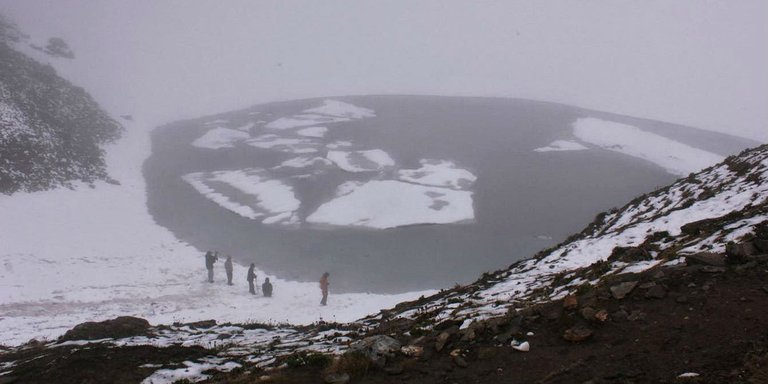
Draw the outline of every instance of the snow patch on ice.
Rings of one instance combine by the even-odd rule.
[[[314,153],[318,151],[318,144],[310,139],[282,137],[272,134],[266,134],[246,140],[246,144],[258,148],[274,150],[282,152],[297,153]]]
[[[300,202],[296,197],[292,187],[279,180],[272,179],[264,169],[249,168],[251,169],[191,173],[183,176],[184,180],[191,184],[196,190],[219,205],[244,217],[251,219],[266,217],[261,221],[265,224],[273,224],[294,225],[298,223],[298,219],[294,213],[299,209]],[[224,183],[253,198],[251,201],[235,202],[224,192],[217,190],[215,182]]]
[[[328,130],[326,127],[318,126],[314,126],[298,130],[297,133],[302,136],[320,138],[324,137]]]
[[[208,131],[204,134],[192,142],[193,146],[201,148],[215,149],[228,148],[234,147],[236,143],[240,142],[249,138],[249,134],[238,130],[220,127],[218,127]]]
[[[333,150],[328,152],[326,157],[344,171],[351,172],[360,172],[379,171],[385,168],[394,166],[395,162],[387,153],[379,149],[372,150],[352,151],[343,151]]]
[[[456,189],[469,189],[476,180],[476,176],[466,169],[460,168],[452,161],[423,159],[420,162],[422,166],[414,170],[408,170],[406,169],[398,171],[398,178],[403,181],[426,185],[445,187]]]
[[[620,123],[593,118],[580,118],[573,123],[574,135],[581,140],[598,146],[605,149],[622,153],[649,161],[660,166],[673,175],[684,176],[690,173],[699,171],[722,161],[723,157],[673,140],[659,135],[644,131],[636,127]]]
[[[425,186],[391,180],[376,180],[362,183],[358,182],[346,182],[337,189],[336,198],[322,205],[305,220],[309,223],[328,224],[340,226],[353,226],[383,229],[416,224],[444,224],[461,222],[474,219],[472,192]]]
[[[265,125],[266,128],[279,130],[333,123],[351,121],[355,119],[359,119],[371,117],[376,117],[373,110],[334,100],[327,99],[322,106],[313,108],[307,109],[298,114],[288,117],[281,117]]]
[[[534,149],[535,152],[565,151],[576,151],[589,149],[587,147],[579,143],[574,141],[562,140],[555,140],[546,146]]]
[[[359,119],[376,116],[374,111],[370,109],[357,106],[352,104],[330,99],[325,99],[323,105],[319,107],[309,109],[302,111],[305,113],[314,113],[333,116],[345,117],[355,119]]]

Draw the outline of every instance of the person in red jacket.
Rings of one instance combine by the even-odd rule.
[[[328,290],[329,284],[328,280],[329,274],[328,272],[325,272],[322,276],[319,282],[322,294],[322,299],[320,304],[324,306],[327,305]]]

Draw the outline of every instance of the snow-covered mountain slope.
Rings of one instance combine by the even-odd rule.
[[[103,145],[120,137],[122,127],[105,112],[99,106],[83,89],[75,86],[59,76],[52,67],[41,64],[13,48],[5,39],[0,36],[0,193],[9,194],[18,191],[31,191],[48,189],[60,185],[70,185],[74,181],[90,182],[109,179],[105,170]],[[1,29],[0,34],[8,33],[7,29]]]

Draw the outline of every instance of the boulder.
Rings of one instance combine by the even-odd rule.
[[[150,325],[147,320],[135,317],[127,316],[122,316],[114,319],[98,322],[88,322],[77,325],[58,339],[59,341],[82,340],[93,340],[110,338],[114,339],[138,336],[147,335]]]
[[[741,263],[745,261],[749,257],[759,253],[758,249],[751,242],[737,243],[731,242],[726,243],[726,253],[727,261],[733,264]]]
[[[627,295],[637,286],[638,282],[636,281],[629,281],[631,282],[626,282],[615,285],[610,288],[612,296],[616,299],[623,299]]]
[[[563,308],[567,310],[575,310],[578,306],[578,300],[576,296],[574,295],[567,295],[563,301]]]
[[[415,345],[406,345],[408,346],[404,346],[400,349],[403,354],[410,357],[419,357],[423,355],[423,347]]]
[[[435,349],[438,353],[442,350],[449,339],[451,334],[447,332],[441,332],[436,339],[435,345]]]
[[[386,358],[394,356],[395,352],[399,351],[401,347],[401,343],[394,338],[384,335],[376,335],[364,339],[351,344],[347,353],[360,353],[368,358],[375,366],[384,367],[386,363]]]
[[[698,265],[721,266],[725,266],[725,256],[721,254],[714,253],[708,252],[702,252],[694,254],[684,256],[688,265]]]

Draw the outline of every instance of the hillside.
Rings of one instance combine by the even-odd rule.
[[[597,217],[593,223],[563,243],[509,268],[482,276],[478,281],[417,300],[348,324],[319,323],[308,327],[285,327],[257,324],[218,324],[207,322],[153,327],[139,319],[121,318],[112,323],[80,325],[56,342],[32,343],[6,351],[0,358],[6,382],[44,382],[52,376],[63,382],[127,382],[168,383],[180,380],[222,382],[347,382],[350,374],[356,382],[664,382],[668,381],[764,383],[768,344],[766,268],[768,246],[768,145],[747,151]],[[373,350],[357,342],[374,342],[389,358],[365,358],[350,352],[324,370],[332,358],[325,356],[356,348],[364,354]],[[110,373],[93,369],[106,353],[109,357]]]
[[[69,186],[76,182],[92,183],[97,180],[110,180],[105,168],[103,145],[120,138],[122,127],[105,112],[99,106],[84,90],[61,78],[51,66],[41,64],[13,48],[14,41],[20,39],[21,34],[4,19],[0,19],[0,105],[0,193],[9,194],[19,191],[34,191],[50,189],[59,186]],[[62,40],[57,46],[67,46]]]

